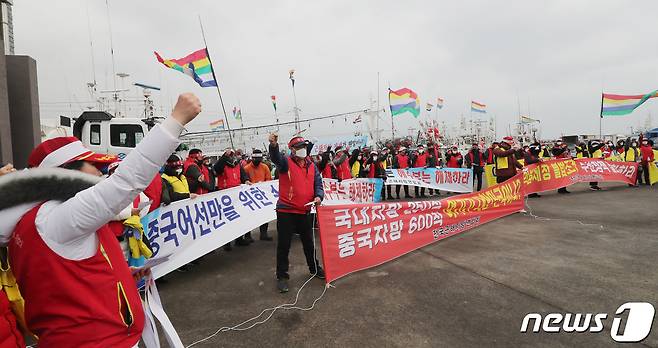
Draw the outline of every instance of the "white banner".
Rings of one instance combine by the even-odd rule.
[[[154,254],[147,264],[153,264],[152,271],[154,280],[210,252],[219,248],[242,235],[276,219],[276,205],[278,198],[278,180],[251,184],[201,195],[196,198],[179,201],[155,210],[141,219],[145,232]],[[375,202],[379,201],[382,184],[382,179],[360,179],[346,180],[341,183],[332,179],[322,179],[325,190],[325,198],[322,204],[337,204]]]
[[[263,224],[277,219],[275,209],[278,198],[278,180],[246,185],[198,196],[197,198],[179,201],[155,210],[141,219],[146,234],[154,253],[152,260],[169,257],[166,261],[156,265],[152,269],[154,280],[216,249]]]
[[[430,188],[446,191],[464,193],[473,192],[473,173],[471,169],[465,168],[409,168],[405,169],[386,169],[387,174],[386,185],[406,185]]]

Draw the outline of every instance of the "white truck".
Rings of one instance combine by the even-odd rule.
[[[72,135],[81,140],[85,146],[96,153],[113,154],[122,159],[143,139],[145,135],[156,123],[156,118],[147,118],[143,119],[135,118],[116,118],[104,111],[84,111],[75,121],[72,127]]]

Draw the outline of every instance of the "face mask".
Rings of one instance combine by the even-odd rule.
[[[178,168],[174,170],[176,171],[175,172],[177,176],[181,175],[183,170],[182,168]]]
[[[422,150],[419,150],[419,152],[420,154],[424,153],[424,150],[420,149]]]
[[[362,159],[361,155],[360,157],[359,155],[357,158],[358,161],[361,161]]]
[[[299,158],[303,159],[307,157],[307,150],[304,148],[300,149],[295,150],[295,156]]]
[[[377,161],[378,157],[377,156],[373,156],[373,161]]]
[[[637,147],[637,143],[632,143],[631,146],[633,147]]]
[[[253,163],[256,165],[259,165],[262,161],[262,159],[253,159]]]

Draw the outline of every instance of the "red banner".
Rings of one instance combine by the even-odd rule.
[[[634,184],[636,180],[638,163],[629,162],[614,162],[597,159],[588,159],[557,159],[545,161],[527,166],[523,170],[523,181],[524,189],[526,194],[553,190],[580,182],[593,182],[616,181]]]
[[[552,190],[579,182],[591,182],[618,181],[634,184],[637,174],[637,163],[627,162],[614,162],[595,159],[557,159],[530,165],[512,179],[479,192],[464,194],[436,201],[348,204],[318,207],[318,216],[323,259],[327,283],[356,271],[376,266],[437,241],[468,230],[490,221],[523,210],[524,196],[530,193]]]
[[[466,194],[435,201],[426,201],[322,206],[318,208],[318,215],[323,258],[327,283],[353,272],[378,265],[434,242],[465,231],[494,219],[517,212],[523,209],[522,175],[520,174],[506,182],[476,193]]]

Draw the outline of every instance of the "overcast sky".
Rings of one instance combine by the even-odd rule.
[[[28,54],[37,60],[42,118],[64,115],[77,116],[90,99],[85,86],[95,75],[101,89],[113,89],[109,26],[111,22],[116,72],[130,73],[130,82],[139,82],[163,87],[154,97],[167,113],[179,92],[192,91],[201,97],[205,112],[190,128],[207,130],[207,123],[221,115],[216,89],[202,89],[187,76],[164,67],[154,59],[154,49],[167,58],[179,58],[203,46],[197,15],[202,17],[210,50],[227,109],[241,104],[246,125],[269,123],[274,119],[270,96],[277,95],[281,120],[291,120],[292,96],[287,70],[296,69],[296,91],[303,118],[360,110],[379,96],[383,106],[387,103],[387,88],[409,87],[419,94],[422,105],[439,97],[446,99],[439,118],[455,125],[460,114],[468,116],[471,99],[487,104],[488,116],[496,116],[499,138],[518,117],[518,100],[522,113],[541,120],[543,138],[576,133],[598,134],[601,90],[621,94],[643,94],[658,89],[658,2],[654,1],[362,1],[228,1],[110,0],[109,13],[104,0],[33,1],[17,0],[14,7],[16,54]],[[658,126],[658,100],[651,100],[629,116],[604,120],[604,133],[626,132],[643,125],[648,114],[654,114],[652,127]],[[333,127],[313,127],[316,132],[338,133],[353,125],[340,118]],[[396,128],[405,129],[419,123],[408,114],[396,120]],[[89,37],[93,40],[94,70]],[[377,72],[380,76],[380,87],[377,91]]]

